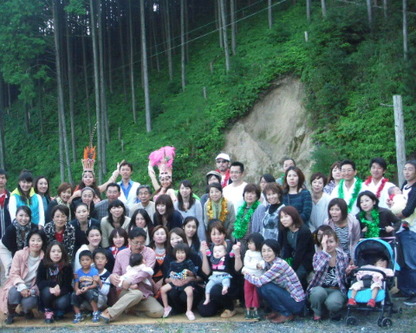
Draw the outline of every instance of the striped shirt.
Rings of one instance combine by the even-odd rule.
[[[259,277],[254,275],[246,274],[244,276],[246,280],[258,287],[266,284],[271,282],[275,284],[289,292],[290,296],[297,302],[302,302],[305,298],[305,294],[300,282],[296,274],[292,268],[283,259],[276,257],[272,263],[272,264],[266,262],[265,273]]]

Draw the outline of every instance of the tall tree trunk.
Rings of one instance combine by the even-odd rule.
[[[321,0],[321,3],[322,15],[325,19],[327,16],[326,0]]]
[[[76,146],[75,135],[74,112],[74,91],[73,70],[73,66],[72,45],[71,38],[69,28],[70,24],[69,19],[69,15],[67,12],[66,17],[66,21],[65,28],[66,34],[67,68],[68,83],[69,105],[70,125],[71,133],[71,137],[72,159],[72,163],[76,163]]]
[[[236,11],[236,4],[235,0],[230,0],[230,10],[231,30],[231,44],[232,54],[235,55],[236,55],[236,19],[235,15]]]
[[[121,15],[120,4],[120,0],[117,0],[117,15],[119,19],[119,30],[118,28],[119,36],[119,44],[120,50],[121,64],[122,74],[123,88],[124,98],[127,103],[127,91],[126,72],[126,62],[125,58],[124,45],[123,40],[124,42],[123,36],[124,38],[123,29],[123,17],[125,17]]]
[[[141,29],[142,61],[142,70],[143,84],[145,100],[146,129],[149,133],[151,130],[151,124],[150,103],[149,88],[148,75],[147,52],[146,46],[145,11],[144,0],[140,0],[140,13]]]
[[[310,23],[311,19],[311,0],[306,0],[306,8],[307,22]]]
[[[272,11],[272,0],[268,0],[268,21],[269,29],[272,29],[273,22]]]
[[[132,111],[133,115],[133,119],[134,123],[137,123],[136,98],[135,93],[134,66],[134,44],[133,31],[131,3],[132,0],[129,0],[129,38],[130,60],[130,75],[131,95]]]
[[[157,24],[156,15],[152,13],[150,20],[151,24],[151,36],[153,41],[154,49],[154,55],[156,66],[157,73],[158,72],[160,72],[160,66],[159,53],[157,35],[157,28],[156,30]]]
[[[407,60],[408,58],[408,37],[407,10],[407,0],[403,0],[402,2],[403,12],[403,49],[404,59]]]
[[[97,145],[98,155],[97,153],[98,161],[98,168],[97,172],[98,178],[98,182],[102,184],[103,174],[103,170],[101,167],[101,152],[104,148],[104,141],[100,139],[103,137],[101,119],[102,119],[101,112],[101,105],[99,77],[99,60],[97,40],[96,23],[96,15],[95,0],[89,0],[90,2],[91,29],[93,52],[94,74],[95,100],[96,110],[97,132]]]
[[[111,30],[109,26],[107,25],[106,29],[107,33],[107,51],[108,71],[108,76],[109,88],[111,95],[113,92],[113,83],[112,76],[113,78],[112,59],[112,45]]]
[[[104,12],[102,8],[103,4],[104,3],[100,3],[98,9],[98,26],[99,32],[98,36],[99,56],[99,67],[100,89],[100,95],[101,117],[102,128],[101,137],[102,143],[101,160],[100,165],[102,169],[102,173],[105,174],[107,173],[106,160],[106,143],[109,143],[109,131],[107,110],[106,95],[106,83],[104,69],[104,28],[102,20],[103,12]]]
[[[181,0],[180,5],[180,17],[181,25],[180,23],[181,29],[181,76],[182,90],[185,91],[186,83],[185,62],[185,0]]]
[[[170,13],[169,4],[168,0],[165,0],[164,2],[166,10],[165,11],[165,22],[166,46],[167,44],[166,51],[168,60],[168,64],[169,80],[172,81],[173,79],[173,70],[172,49],[172,38],[170,17]]]
[[[91,133],[92,129],[91,113],[90,106],[90,101],[89,84],[87,66],[86,45],[85,41],[86,37],[86,34],[82,33],[81,41],[82,43],[82,52],[83,70],[85,89],[85,97],[86,95],[85,101],[87,113],[88,125],[88,133]]]
[[[56,69],[57,76],[58,110],[59,137],[60,147],[60,171],[61,181],[63,182],[65,178],[65,163],[66,167],[68,176],[68,180],[72,183],[72,176],[70,164],[69,150],[67,141],[66,137],[67,137],[65,122],[64,102],[64,98],[62,78],[62,71],[60,43],[60,35],[59,19],[58,4],[59,0],[53,0],[53,14],[54,36],[55,51]]]
[[[387,18],[388,16],[388,7],[387,0],[383,0],[383,7],[384,17]]]
[[[372,13],[371,0],[366,0],[367,9],[368,21],[370,28],[372,28]]]
[[[4,121],[5,99],[5,87],[3,78],[1,72],[0,74],[0,168],[5,169],[5,149],[4,130],[5,126],[4,125]]]
[[[225,63],[226,71],[229,72],[230,68],[230,60],[228,43],[227,30],[226,12],[226,8],[224,2],[224,0],[220,0],[220,13],[222,25],[223,40],[224,44]]]
[[[222,0],[213,0],[215,1],[215,5],[216,11],[215,9],[216,17],[216,26],[218,30],[219,34],[219,44],[220,48],[223,48],[224,44],[223,40],[222,21],[221,7],[220,4]]]

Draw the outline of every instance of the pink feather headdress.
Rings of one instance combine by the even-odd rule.
[[[175,152],[175,147],[171,146],[166,146],[152,152],[149,156],[149,159],[151,163],[151,166],[157,166],[159,170],[159,176],[166,175],[172,176],[173,160],[174,162]]]

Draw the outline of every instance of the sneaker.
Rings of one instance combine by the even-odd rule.
[[[50,324],[54,322],[54,312],[53,312],[49,310],[47,311],[45,311],[45,322],[46,324]]]
[[[408,299],[409,300],[404,301],[404,304],[408,306],[416,306],[416,295],[413,296]]]
[[[195,316],[193,312],[191,311],[187,311],[186,314],[187,318],[191,321],[195,320]]]
[[[357,303],[355,299],[351,298],[349,298],[347,304],[347,306],[351,306],[353,307],[357,306]]]
[[[375,300],[374,299],[370,299],[367,304],[367,307],[375,308],[376,304]]]
[[[224,310],[220,317],[223,318],[229,318],[233,317],[236,313],[236,311],[235,310],[231,310],[228,309]]]
[[[92,313],[92,322],[96,323],[100,321],[100,317],[101,313],[100,311],[96,311]]]
[[[171,312],[172,311],[172,307],[168,306],[164,308],[163,318],[167,318]]]
[[[76,313],[74,317],[73,323],[78,323],[84,320],[84,318],[81,313]]]
[[[251,310],[246,310],[245,315],[245,319],[248,320],[252,319],[253,317],[252,318],[252,314]]]
[[[261,318],[260,313],[259,315],[258,310],[252,310],[251,313],[251,318],[256,320],[260,320]]]

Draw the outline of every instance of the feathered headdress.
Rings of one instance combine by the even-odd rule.
[[[88,146],[84,148],[83,157],[81,160],[83,168],[83,173],[87,171],[94,173],[94,167],[96,156],[96,147],[92,145],[93,138],[97,127],[96,123],[90,135],[89,146]]]
[[[175,152],[175,147],[170,146],[166,146],[152,152],[149,156],[149,159],[151,163],[151,166],[157,166],[159,170],[159,176],[166,175],[172,176],[173,160],[174,162]]]

